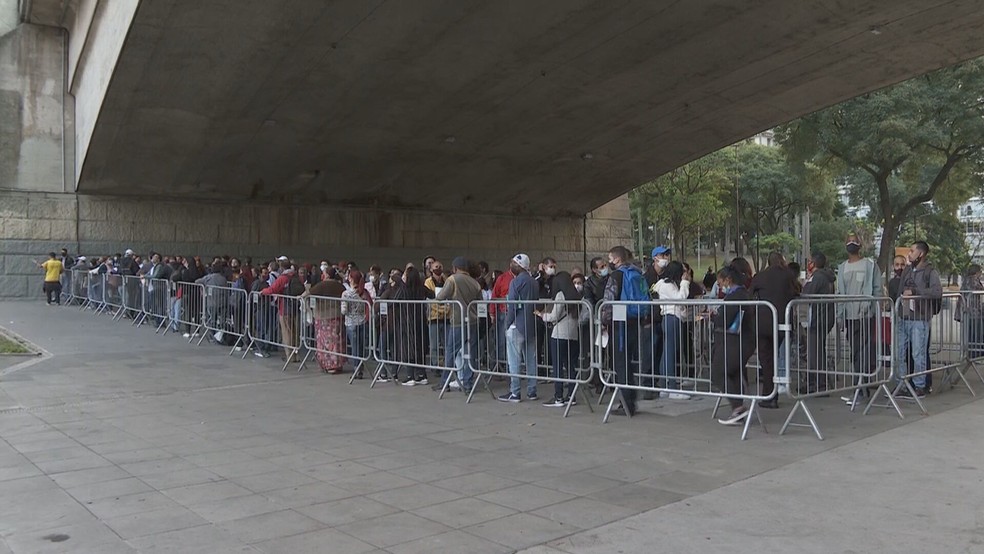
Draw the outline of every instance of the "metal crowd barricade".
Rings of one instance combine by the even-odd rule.
[[[267,357],[272,350],[281,349],[285,360],[282,370],[285,372],[290,363],[299,361],[299,352],[302,346],[301,336],[305,331],[304,326],[309,324],[307,311],[301,297],[272,294],[265,295],[259,292],[252,292],[249,296],[249,304],[254,312],[246,318],[249,340],[243,358],[253,349]]]
[[[840,398],[853,410],[866,400],[864,415],[883,393],[901,418],[903,414],[887,385],[891,381],[894,365],[891,347],[893,305],[891,299],[862,296],[828,295],[811,295],[792,300],[786,308],[783,347],[788,369],[784,376],[777,377],[777,382],[786,386],[787,396],[795,402],[780,431],[780,436],[791,426],[811,427],[819,440],[823,440],[823,435],[807,403],[810,399],[843,394]],[[796,423],[792,420],[801,411],[808,423]]]
[[[122,276],[123,288],[126,292],[122,297],[123,309],[118,312],[116,318],[119,319],[125,316],[132,319],[134,325],[140,325],[144,319],[145,299],[143,292],[142,276],[128,276]],[[135,288],[138,294],[132,294],[129,292]]]
[[[302,344],[306,351],[297,371],[302,370],[312,354],[323,372],[341,368],[346,361],[351,361],[354,366],[350,382],[365,369],[366,362],[371,358],[374,345],[370,324],[371,306],[369,302],[362,299],[346,299],[310,295],[302,297],[304,318],[301,336]]]
[[[178,306],[172,310],[172,322],[179,327],[184,326],[184,336],[191,342],[197,337],[203,326],[204,304],[204,286],[200,284],[187,282],[177,282],[175,286],[175,296]]]
[[[472,373],[480,375],[483,379],[475,379],[469,391],[468,402],[472,400],[480,381],[495,399],[491,384],[495,377],[507,377],[512,393],[512,373],[508,363],[500,364],[492,358],[480,356],[482,352],[488,352],[490,343],[496,340],[498,331],[502,327],[507,351],[512,353],[518,383],[523,376],[527,379],[527,393],[536,388],[538,382],[553,383],[553,390],[542,396],[555,407],[564,407],[564,417],[568,415],[572,406],[580,400],[593,412],[590,400],[586,395],[586,387],[593,376],[592,349],[584,350],[582,344],[593,344],[595,339],[594,308],[588,301],[562,301],[540,300],[533,302],[494,299],[472,302],[468,308],[470,322],[468,337],[476,343],[475,351],[480,354],[468,356],[468,366]],[[514,314],[526,331],[522,333],[505,325],[509,312]],[[563,403],[553,404],[554,399]]]
[[[716,398],[716,403],[711,417],[715,417],[723,400],[728,400],[736,407],[750,403],[745,410],[742,440],[746,438],[753,418],[765,429],[759,413],[761,402],[776,398],[777,389],[774,385],[771,391],[759,390],[772,382],[778,362],[779,327],[776,309],[771,303],[756,300],[728,301],[716,300],[659,300],[648,302],[606,301],[600,303],[595,359],[607,361],[599,368],[603,386],[614,390],[602,421],[607,422],[618,399],[629,417],[637,392],[648,392],[672,400],[693,400],[693,396]],[[758,387],[753,387],[748,376],[751,359],[763,337],[770,337],[771,348],[766,352],[756,352],[761,364],[772,369],[759,371]],[[685,329],[688,322],[709,326],[710,331],[700,338],[692,353],[687,352],[689,338]]]
[[[134,322],[137,326],[149,320],[156,325],[155,333],[159,333],[162,329],[166,330],[167,326],[172,323],[172,312],[168,309],[172,307],[174,292],[171,282],[166,279],[153,279],[143,278],[141,282],[142,294],[144,299],[142,312],[138,320]]]
[[[72,302],[76,302],[81,306],[87,302],[88,295],[87,294],[89,279],[89,274],[87,270],[78,269],[74,269],[69,272],[73,275],[70,281],[71,285],[70,295]]]
[[[205,286],[204,294],[203,330],[198,342],[200,346],[205,339],[222,344],[227,336],[237,338],[231,346],[230,355],[238,348],[242,347],[247,335],[246,312],[248,296],[245,290],[231,287]]]
[[[459,301],[416,300],[409,299],[377,299],[372,306],[372,328],[377,334],[373,355],[378,364],[369,387],[381,380],[399,381],[402,368],[404,375],[404,385],[428,385],[427,369],[438,373],[440,380],[440,398],[449,389],[466,391],[471,385],[471,374],[465,358],[475,354],[464,347],[467,337],[468,328],[460,323],[466,308]]]
[[[979,363],[984,361],[984,291],[978,290],[961,291],[961,298],[954,316],[958,317],[963,331],[964,342],[966,346],[967,370],[973,370],[983,384],[984,378],[980,371]]]
[[[107,311],[115,320],[123,310],[123,276],[112,273],[106,273],[102,275],[102,303],[101,308],[96,312]]]
[[[893,391],[893,397],[913,401],[924,415],[929,414],[916,389],[915,381],[925,381],[927,390],[933,374],[940,373],[940,385],[962,381],[972,395],[977,395],[964,375],[967,362],[967,346],[964,331],[954,317],[962,296],[960,293],[947,292],[939,299],[911,296],[900,296],[895,303],[895,332],[894,336],[896,364],[896,384]],[[934,302],[938,302],[939,312],[935,310]]]

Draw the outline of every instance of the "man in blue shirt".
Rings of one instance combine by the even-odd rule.
[[[537,283],[529,273],[530,261],[528,255],[520,253],[513,258],[509,267],[515,277],[510,283],[507,298],[509,302],[505,321],[508,365],[511,376],[509,393],[499,396],[498,400],[505,402],[521,402],[521,386],[520,369],[525,363],[527,380],[527,399],[537,401],[537,369],[535,305],[539,298],[539,288]]]

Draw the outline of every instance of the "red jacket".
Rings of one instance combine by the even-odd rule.
[[[290,272],[283,272],[272,284],[261,291],[261,294],[266,295],[286,295],[287,287],[291,280],[294,274]],[[281,315],[286,315],[287,308],[284,297],[278,298],[278,304]]]
[[[497,278],[492,289],[494,299],[505,299],[508,294],[510,284],[514,277],[513,273],[510,271],[506,271]],[[507,304],[501,304],[496,308],[499,313],[505,314],[507,310]]]

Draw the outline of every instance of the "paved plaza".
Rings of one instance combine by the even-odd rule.
[[[820,442],[807,428],[776,436],[791,403],[763,414],[769,433],[753,426],[747,441],[738,441],[739,428],[722,427],[709,417],[713,401],[641,403],[640,417],[601,423],[601,411],[577,405],[569,418],[539,403],[501,404],[483,392],[467,405],[459,392],[439,400],[429,387],[376,386],[309,370],[281,372],[279,359],[228,356],[226,347],[190,345],[178,335],[163,336],[73,308],[46,307],[43,303],[0,302],[0,325],[45,350],[43,357],[1,361],[0,375],[0,553],[66,552],[111,554],[132,552],[409,553],[439,552],[552,554],[674,552],[971,552],[984,550],[983,406],[964,389],[946,390],[927,398],[928,418],[907,404],[905,421],[883,408],[868,416],[852,414],[834,398],[811,405],[828,438]]]

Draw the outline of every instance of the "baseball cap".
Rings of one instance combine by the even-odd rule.
[[[452,267],[456,269],[463,269],[468,270],[468,261],[465,257],[457,256],[452,262]]]
[[[652,256],[654,257],[658,255],[667,254],[671,253],[671,248],[661,245],[656,247],[652,251]]]
[[[124,255],[129,256],[134,254],[134,252],[133,250],[128,248],[127,250],[126,248]]]
[[[529,256],[523,253],[519,253],[511,259],[518,265],[525,270],[529,270],[530,266],[530,261]]]
[[[850,244],[861,245],[861,241],[855,233],[849,233],[846,239],[846,243],[844,244]]]
[[[277,258],[277,261],[289,261],[289,257],[285,256],[282,255]]]

